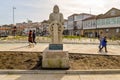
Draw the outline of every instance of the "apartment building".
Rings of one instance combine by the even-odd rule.
[[[69,35],[83,35],[83,25],[82,20],[83,20],[92,16],[93,16],[93,15],[85,13],[81,13],[79,14],[74,14],[68,17],[68,29]]]
[[[115,38],[120,37],[120,10],[115,8],[113,8],[111,9],[104,14],[96,15],[98,16],[93,16],[89,18],[83,20],[83,23],[84,35],[88,37],[97,37],[97,35],[100,35],[98,34],[103,33],[103,35],[109,37],[109,38],[113,38],[114,37]]]

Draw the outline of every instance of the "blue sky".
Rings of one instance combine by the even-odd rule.
[[[1,10],[0,15],[0,25],[7,24],[12,24],[13,22],[12,13],[13,15],[12,8],[14,6],[16,7],[15,12],[15,23],[26,22],[28,18],[34,22],[40,22],[44,20],[47,20],[49,16],[49,15],[52,11],[53,6],[56,4],[60,7],[60,12],[62,12],[64,16],[64,18],[66,18],[72,14],[75,13],[90,13],[90,9],[91,9],[91,13],[94,14],[99,14],[104,13],[113,7],[120,9],[120,4],[119,0],[0,0],[0,12]]]

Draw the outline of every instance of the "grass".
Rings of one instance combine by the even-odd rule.
[[[81,37],[82,36],[65,36],[62,38],[67,39],[79,39],[80,41]]]

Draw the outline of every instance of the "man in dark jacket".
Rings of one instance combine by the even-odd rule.
[[[36,43],[36,40],[35,42],[36,34],[34,29],[33,31],[33,43],[37,44]]]

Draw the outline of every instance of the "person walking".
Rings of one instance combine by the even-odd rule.
[[[28,39],[29,45],[31,48],[33,45],[33,37],[32,33],[33,35],[32,30],[30,30],[28,35]]]
[[[33,38],[33,43],[37,44],[36,43],[36,39],[35,41],[36,37],[36,34],[34,29],[32,34]]]
[[[107,49],[107,42],[106,35],[101,41],[101,45],[103,46],[99,49],[100,53],[102,49],[105,48],[105,52],[107,53],[108,52]]]
[[[102,40],[103,36],[101,31],[99,36],[98,34],[99,46],[98,45],[99,49],[101,48],[102,44]]]

